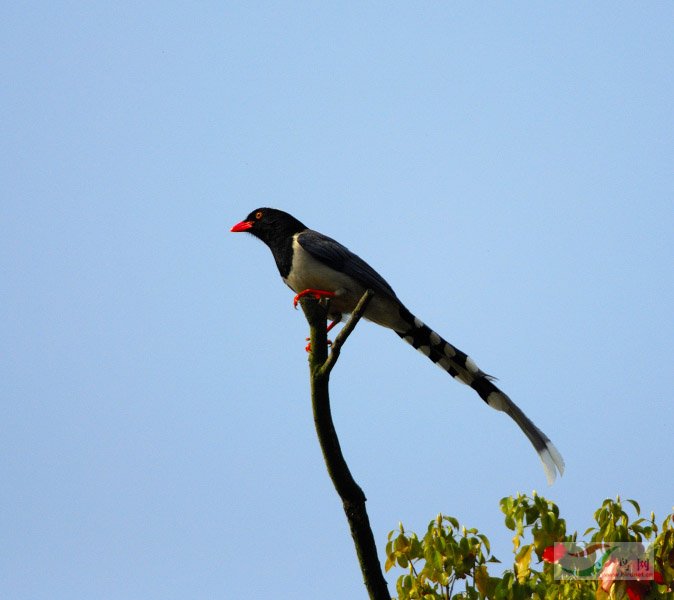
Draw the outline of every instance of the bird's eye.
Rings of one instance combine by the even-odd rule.
[[[262,218],[263,214],[263,212],[262,211],[258,211],[255,216],[256,219],[258,220]]]

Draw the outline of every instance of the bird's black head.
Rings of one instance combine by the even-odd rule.
[[[231,228],[231,232],[240,232],[244,231],[252,234],[260,239],[272,248],[283,241],[288,240],[295,234],[305,230],[306,226],[289,214],[283,211],[271,208],[266,208],[262,207],[252,211],[245,219]]]

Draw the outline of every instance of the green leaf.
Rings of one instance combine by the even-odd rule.
[[[533,545],[524,545],[516,556],[515,563],[518,583],[523,583],[528,579],[530,572],[530,568],[531,556],[533,548]]]
[[[525,511],[525,521],[527,525],[531,524],[537,519],[539,514],[539,510],[535,507],[531,507]]]
[[[484,596],[486,596],[488,591],[489,575],[486,566],[478,566],[475,570],[474,579],[479,592]]]
[[[625,500],[630,503],[635,508],[637,515],[639,515],[641,511],[640,512],[640,507],[638,503],[634,500],[630,499]]]
[[[407,552],[409,548],[410,544],[409,540],[406,536],[401,534],[395,539],[394,546],[396,552]]]

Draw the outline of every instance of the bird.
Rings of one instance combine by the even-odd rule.
[[[254,210],[242,221],[231,227],[231,232],[247,232],[265,243],[270,249],[282,279],[297,295],[294,300],[295,307],[300,297],[329,298],[328,316],[332,321],[328,330],[341,320],[344,315],[351,313],[366,290],[370,289],[374,294],[363,316],[368,320],[391,330],[458,381],[471,387],[487,405],[510,416],[530,441],[542,462],[548,484],[553,484],[558,472],[562,476],[565,465],[562,456],[551,441],[495,383],[495,378],[483,372],[469,356],[447,341],[408,310],[385,279],[365,261],[336,240],[309,228],[290,214],[278,209],[262,207]]]

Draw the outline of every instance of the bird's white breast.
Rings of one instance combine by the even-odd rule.
[[[344,273],[333,269],[321,261],[315,258],[298,243],[296,234],[293,238],[293,256],[291,269],[288,277],[284,278],[284,282],[293,290],[298,293],[307,289],[315,289],[333,292],[337,295],[330,302],[330,312],[350,314],[366,290],[358,281]],[[397,330],[403,330],[409,326],[400,317],[398,301],[393,298],[375,295],[371,301],[365,314],[365,318],[386,327]]]
[[[358,293],[362,290],[352,278],[341,272],[333,269],[321,261],[315,258],[301,246],[297,240],[298,234],[293,236],[293,256],[291,269],[289,275],[284,280],[289,287],[298,293],[306,289],[316,289],[334,292],[342,290]],[[353,287],[359,287],[355,291]]]

